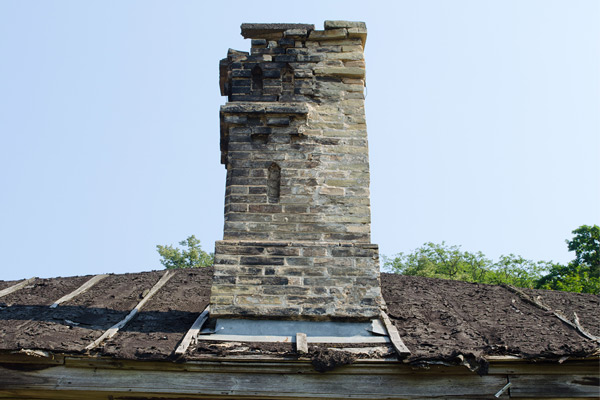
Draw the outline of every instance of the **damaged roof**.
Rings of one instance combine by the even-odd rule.
[[[169,280],[164,279],[165,271],[100,276],[90,288],[70,298],[67,296],[94,277],[89,276],[43,279],[37,278],[24,282],[17,291],[6,290],[21,282],[0,280],[0,352],[44,351],[53,354],[74,354],[109,357],[117,359],[166,361],[175,359],[175,351],[200,314],[208,306],[213,268],[169,270]],[[402,360],[410,364],[431,363],[480,364],[495,356],[512,356],[526,360],[598,357],[600,329],[600,301],[597,295],[525,289],[381,273],[381,285],[389,316],[411,353]],[[226,357],[272,357],[297,359],[299,355],[291,343],[251,343],[199,341],[191,344],[178,360],[202,360]],[[336,347],[352,347],[350,362],[355,358],[396,358],[392,345],[383,343],[375,345],[355,345],[309,344],[309,355],[317,356]],[[117,331],[107,335],[108,330],[128,316],[132,318]]]

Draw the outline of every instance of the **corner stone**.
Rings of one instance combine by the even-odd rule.
[[[327,30],[341,28],[361,28],[365,30],[366,32],[366,26],[365,22],[355,21],[329,20],[324,22],[324,29]]]

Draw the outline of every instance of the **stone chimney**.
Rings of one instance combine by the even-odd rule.
[[[210,304],[211,317],[224,318],[291,319],[304,320],[365,320],[378,317],[382,300],[380,292],[378,246],[370,243],[370,210],[368,146],[364,107],[365,67],[363,52],[366,39],[366,27],[363,22],[325,21],[324,30],[315,30],[312,24],[243,24],[241,28],[243,37],[251,39],[251,53],[231,50],[220,63],[220,92],[229,99],[221,108],[221,161],[227,168],[224,238],[215,245],[215,267]]]

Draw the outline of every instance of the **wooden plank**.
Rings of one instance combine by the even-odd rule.
[[[7,288],[2,290],[0,290],[0,297],[2,297],[10,294],[26,286],[32,282],[36,279],[38,279],[36,277],[32,277],[32,278],[27,279]]]
[[[398,354],[402,356],[410,355],[410,351],[403,342],[396,327],[393,324],[385,312],[381,310],[381,318],[387,331],[391,341]]]
[[[600,379],[596,371],[596,374],[588,375],[509,375],[509,380],[512,385],[509,390],[511,398],[561,398],[565,397],[578,398],[593,397],[598,398],[600,395]]]
[[[182,355],[185,353],[192,342],[195,342],[202,327],[208,318],[209,312],[209,305],[204,310],[198,317],[193,324],[186,334],[177,348],[174,353],[177,355]]]
[[[0,367],[0,391],[60,391],[103,392],[106,396],[126,392],[132,397],[167,397],[179,395],[214,397],[219,396],[267,398],[306,399],[346,398],[363,399],[385,399],[458,398],[490,398],[506,384],[506,376],[451,375],[447,376],[412,374],[399,375],[322,373],[283,374],[279,372],[267,373],[256,372],[251,365],[246,371],[221,373],[219,363],[215,363],[213,371],[204,372],[174,371],[143,371],[116,369],[70,368],[62,366],[30,371],[18,370]]]
[[[276,342],[291,343],[295,343],[295,337],[291,336],[272,336],[250,335],[237,335],[215,334],[209,335],[199,335],[197,338],[198,341],[214,341],[237,342],[253,342],[272,343]],[[373,336],[333,337],[329,337],[307,336],[307,343],[389,343],[390,341],[389,337]]]
[[[111,369],[135,370],[142,371],[150,370],[171,371],[214,372],[216,363],[222,373],[251,371],[255,373],[307,373],[314,370],[309,360],[292,357],[275,357],[263,355],[229,355],[225,358],[221,356],[208,355],[204,357],[182,363],[151,361],[118,360],[85,356],[73,356],[65,357],[64,364],[72,368]],[[462,366],[429,365],[426,369],[419,368],[400,362],[396,359],[359,359],[351,365],[340,367],[326,374],[395,375],[406,374],[425,376],[424,375],[450,376],[475,374]],[[598,376],[598,360],[591,360],[586,362],[567,362],[559,365],[555,362],[521,363],[498,365],[494,363],[490,365],[489,375],[503,376],[505,380],[507,375],[583,375]],[[3,355],[0,354],[0,363]]]
[[[229,355],[225,358],[221,356],[209,355],[205,357],[197,356],[192,360],[187,360],[183,363],[152,361],[115,360],[108,358],[101,358],[80,356],[76,357],[70,356],[65,358],[65,365],[71,368],[113,369],[147,371],[145,370],[173,371],[214,372],[217,364],[220,372],[244,372],[250,370],[255,373],[288,373],[292,374],[314,372],[314,368],[309,359],[299,359],[295,356],[275,356],[254,354],[256,355]],[[453,375],[473,375],[474,373],[462,366],[454,366],[432,365],[426,369],[418,368],[400,362],[396,359],[364,359],[360,358],[350,365],[338,367],[326,374],[344,374],[379,375],[386,374]]]
[[[305,354],[308,353],[308,348],[307,335],[304,333],[297,333],[296,336],[296,348],[297,352],[301,354]]]
[[[91,278],[78,288],[72,292],[64,296],[57,300],[51,305],[48,307],[55,308],[62,303],[68,301],[90,289],[92,287],[97,283],[108,276],[108,274],[99,274],[101,275],[96,275]]]
[[[574,313],[575,322],[571,322],[567,317],[545,305],[537,300],[528,295],[521,290],[513,286],[503,284],[502,286],[508,290],[512,292],[518,296],[524,301],[545,311],[552,313],[553,315],[564,323],[572,328],[583,336],[587,338],[595,341],[600,344],[600,338],[597,337],[591,334],[581,327],[577,315]]]
[[[569,360],[561,364],[554,361],[543,362],[539,361],[534,363],[530,361],[526,362],[490,362],[488,373],[493,374],[520,375],[597,375],[599,371],[599,364],[600,360],[598,358],[585,361],[573,361]]]
[[[574,311],[574,323],[576,327],[582,334],[588,338],[597,342],[598,343],[600,343],[600,337],[594,335],[589,332],[582,327],[580,323],[579,319],[576,313]]]
[[[85,347],[85,350],[90,350],[96,347],[105,340],[112,337],[132,319],[134,318],[139,311],[151,298],[173,275],[172,271],[167,270],[161,278],[152,288],[148,293],[125,318],[114,325],[106,331],[97,339]]]

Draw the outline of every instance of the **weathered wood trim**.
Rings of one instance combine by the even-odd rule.
[[[219,396],[252,397],[267,399],[298,399],[302,398],[317,399],[342,398],[367,399],[401,399],[442,397],[471,398],[478,396],[492,396],[507,383],[505,376],[479,376],[475,374],[448,375],[444,376],[411,374],[400,375],[323,373],[316,372],[289,374],[279,372],[261,373],[251,369],[241,372],[223,372],[216,365],[214,370],[194,373],[187,371],[147,371],[115,369],[71,368],[64,366],[56,366],[32,371],[26,371],[0,367],[0,393],[20,396],[19,392],[56,391],[62,399],[67,391],[79,391],[89,396],[84,392],[103,393],[105,398],[111,394],[114,398],[125,392],[131,397],[168,397],[186,395],[191,398],[214,397]]]
[[[214,370],[215,366],[228,371],[252,371],[301,373],[304,368],[313,369],[309,358],[304,358],[285,360],[281,359],[249,358],[235,358],[231,356],[215,358],[209,360],[180,362],[116,360],[111,358],[100,358],[80,356],[69,356],[64,358],[64,362],[68,367],[89,368],[107,368],[153,370],[205,371]],[[426,368],[415,367],[397,360],[361,359],[350,365],[341,366],[327,373],[356,374],[394,374],[443,375],[476,374],[463,366],[430,365]],[[559,364],[554,362],[550,363],[512,363],[511,365],[492,363],[489,368],[489,375],[591,375],[598,374],[598,360],[589,360]]]
[[[97,283],[108,276],[108,274],[99,274],[101,275],[96,275],[91,278],[78,288],[72,292],[62,297],[54,302],[49,308],[55,308],[62,303],[68,301],[90,289],[92,287]]]
[[[215,366],[241,371],[249,368],[253,370],[276,371],[283,373],[302,373],[299,368],[313,369],[308,357],[280,357],[261,355],[245,355],[221,357],[208,355],[183,362],[159,361],[143,361],[116,359],[106,357],[65,355],[33,350],[23,350],[18,352],[8,352],[0,353],[0,363],[63,364],[71,368],[93,368],[180,371],[199,371],[214,370]],[[560,364],[556,361],[538,362],[523,360],[514,361],[490,362],[488,375],[598,375],[600,362],[598,358],[589,359],[570,360]],[[474,374],[463,366],[430,365],[426,368],[416,367],[399,361],[394,357],[384,359],[361,359],[349,366],[342,366],[329,373],[360,374],[370,373],[377,374],[428,374],[441,375]]]
[[[97,339],[85,347],[85,350],[90,350],[96,347],[105,340],[112,337],[132,319],[134,318],[139,311],[152,297],[173,275],[172,271],[167,270],[161,278],[151,289],[148,293],[125,318],[114,325],[106,331]]]
[[[573,313],[574,317],[574,321],[573,321],[576,327],[582,334],[590,339],[595,341],[600,344],[600,337],[594,335],[589,332],[581,326],[578,315],[574,311]]]
[[[0,290],[0,297],[3,297],[23,288],[36,279],[38,279],[36,277],[32,277],[32,278],[27,279],[7,288]]]
[[[222,398],[309,399],[430,399],[435,398],[478,399],[491,398],[510,382],[512,386],[498,398],[542,399],[598,398],[598,360],[559,363],[512,363],[506,362],[491,366],[489,375],[481,377],[464,367],[432,366],[428,369],[417,369],[401,362],[366,362],[362,360],[350,365],[342,366],[326,373],[317,373],[308,359],[275,362],[262,360],[250,361],[231,361],[229,357],[216,361],[194,361],[181,363],[133,361],[81,356],[53,360],[22,354],[0,354],[0,398],[57,399],[85,398],[90,399],[122,398],[133,399],[164,398]]]
[[[301,354],[309,353],[308,352],[308,346],[307,335],[304,333],[300,333],[300,332],[296,334],[296,351]]]
[[[174,353],[177,355],[183,355],[187,350],[190,345],[197,340],[198,335],[203,325],[208,318],[209,312],[209,305],[204,310],[198,317],[193,324],[186,334],[177,348]]]
[[[599,375],[599,361],[596,357],[595,359],[579,360],[568,361],[560,364],[556,361],[540,362],[526,361],[522,360],[517,362],[491,362],[488,371],[489,374],[525,375],[552,375],[556,374],[561,375]]]
[[[551,397],[558,398],[571,397],[578,398],[587,397],[596,398],[600,397],[600,379],[597,372],[593,375],[559,375],[555,374],[549,375],[510,375],[508,379],[511,384],[510,393],[511,398],[546,398]]]
[[[406,346],[402,340],[397,329],[393,324],[385,312],[381,310],[381,319],[388,333],[390,339],[397,353],[402,356],[410,355],[410,351]]]

